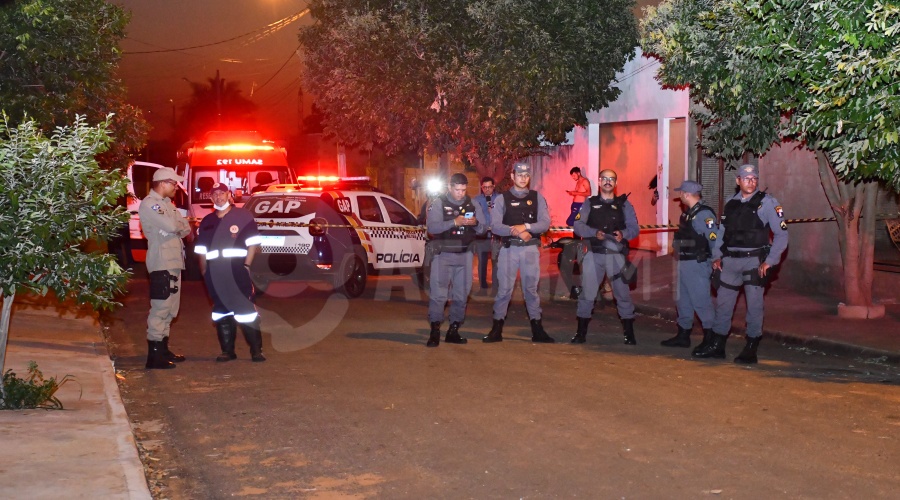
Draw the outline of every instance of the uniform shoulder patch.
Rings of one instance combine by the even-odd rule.
[[[783,208],[782,206],[776,206],[775,209],[775,211],[777,215],[779,218],[783,218],[784,217]]]
[[[785,221],[781,221],[780,226],[781,229],[786,231],[787,229],[787,225]]]
[[[714,224],[714,219],[712,218],[708,218],[704,220],[706,227],[710,229],[713,228]]]
[[[715,232],[710,232],[709,236],[709,240],[711,240],[713,241],[717,239],[717,236]]]
[[[579,212],[576,216],[574,220],[580,220],[581,218],[581,213]]]

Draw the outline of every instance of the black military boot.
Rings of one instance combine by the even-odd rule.
[[[259,321],[258,319],[250,323],[242,323],[241,328],[250,350],[252,362],[264,362],[266,359],[262,352],[262,336],[259,327]]]
[[[166,356],[169,361],[176,362],[182,362],[186,359],[184,355],[173,353],[169,348],[169,337],[167,336],[163,338],[164,347]]]
[[[703,339],[699,345],[692,351],[692,356],[697,353],[707,348],[710,344],[715,336],[715,334],[711,328],[703,329]]]
[[[579,343],[577,344],[585,343],[588,326],[592,318],[586,318],[576,317],[577,321],[577,328],[575,336],[571,339],[570,343]]]
[[[675,337],[662,341],[660,345],[668,347],[690,347],[690,339],[691,329],[684,329],[679,324],[678,328],[678,332]]]
[[[549,336],[544,330],[542,326],[542,319],[531,319],[532,341],[534,343],[555,343],[555,339]]]
[[[220,344],[221,354],[216,357],[216,362],[225,362],[236,359],[235,348],[235,341],[236,329],[233,316],[228,316],[220,319],[216,322],[217,336]]]
[[[629,345],[636,345],[636,340],[633,328],[634,318],[630,318],[628,319],[623,319],[622,322],[623,326],[623,330],[624,344]]]
[[[163,341],[152,341],[148,340],[148,355],[145,367],[147,369],[171,369],[177,366],[166,357]]]
[[[702,350],[695,350],[692,354],[693,357],[700,358],[725,358],[725,347],[727,339],[727,335],[714,334],[712,339],[706,347]]]
[[[755,364],[758,362],[757,353],[758,346],[762,336],[754,337],[748,337],[746,339],[746,344],[738,356],[734,360],[735,363],[744,364]]]
[[[431,329],[429,338],[426,344],[426,347],[435,347],[439,345],[440,341],[440,328],[441,322],[437,321],[438,322],[431,322],[430,325]]]
[[[460,336],[459,332],[460,322],[452,322],[447,332],[444,340],[446,343],[457,344],[467,344],[467,339]]]
[[[481,340],[485,343],[503,342],[502,333],[503,327],[505,319],[494,319],[493,322],[492,327],[488,334]]]

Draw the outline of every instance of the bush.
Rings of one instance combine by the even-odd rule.
[[[45,380],[42,373],[38,368],[36,362],[30,361],[28,365],[27,376],[23,379],[16,376],[15,372],[11,369],[4,374],[2,381],[4,394],[0,399],[0,409],[31,409],[35,408],[54,409],[64,409],[61,402],[54,394],[65,384],[75,378],[68,374],[58,382],[55,377]]]

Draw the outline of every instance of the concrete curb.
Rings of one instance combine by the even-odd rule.
[[[764,327],[763,334],[766,338],[785,344],[805,347],[822,351],[831,354],[847,356],[858,356],[870,358],[884,358],[884,363],[895,364],[900,364],[900,353],[889,351],[818,337],[808,337],[778,330]],[[644,304],[635,303],[635,308],[638,313],[647,316],[656,316],[671,321],[675,321],[678,313],[673,309]],[[732,334],[744,335],[745,329],[733,327]]]

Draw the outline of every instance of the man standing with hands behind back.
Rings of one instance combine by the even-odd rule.
[[[150,280],[150,307],[147,334],[148,348],[147,369],[168,369],[175,368],[174,362],[184,361],[185,357],[169,350],[169,337],[171,323],[178,313],[180,305],[180,282],[181,272],[184,267],[184,249],[182,239],[190,233],[190,227],[187,221],[178,211],[170,199],[175,195],[178,183],[184,180],[171,168],[163,167],[156,170],[153,176],[150,193],[140,203],[139,214],[142,230],[148,242],[146,265]]]
[[[490,211],[494,204],[493,200],[495,185],[493,178],[489,177],[484,177],[481,181],[481,193],[471,200],[479,206],[487,219],[484,221],[485,227],[489,229],[480,235],[476,235],[475,248],[477,253],[478,263],[478,273],[481,291],[485,293],[488,287],[487,282],[487,271],[488,261],[491,261],[491,279],[492,287],[496,292],[497,284],[497,266],[496,261],[493,257],[492,244],[492,232],[489,230],[491,225]]]
[[[502,244],[498,258],[498,291],[494,302],[492,327],[487,336],[483,337],[483,343],[502,342],[502,331],[517,274],[521,273],[521,283],[532,332],[532,343],[552,343],[556,341],[544,331],[542,324],[542,312],[538,290],[540,274],[540,235],[549,229],[550,219],[546,199],[536,191],[529,189],[531,166],[521,162],[514,165],[511,177],[514,185],[509,191],[497,196],[491,213],[492,229],[495,235],[500,237]]]

